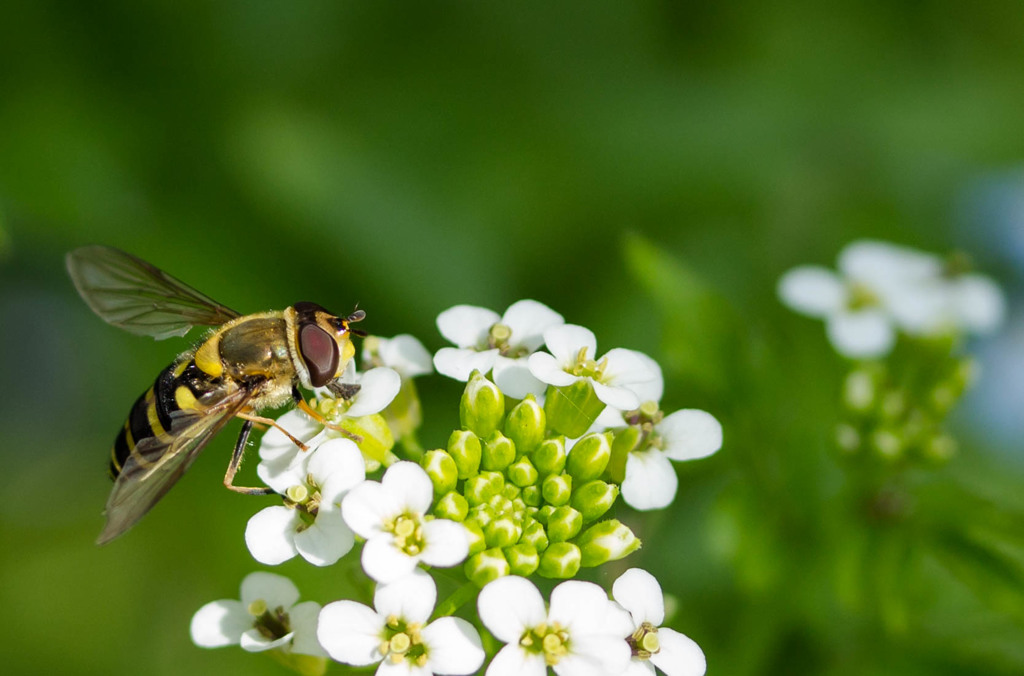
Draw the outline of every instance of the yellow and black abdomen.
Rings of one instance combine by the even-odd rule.
[[[210,378],[196,367],[194,359],[169,366],[160,372],[152,386],[136,400],[125,423],[116,438],[111,452],[110,477],[116,479],[130,454],[143,439],[156,437],[162,441],[169,440],[173,413],[184,408],[190,409],[196,405],[196,400],[210,389]]]

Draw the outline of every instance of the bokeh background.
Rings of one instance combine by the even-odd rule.
[[[78,245],[102,242],[138,254],[237,310],[258,311],[310,299],[344,312],[358,302],[373,334],[413,333],[437,350],[436,314],[457,302],[502,309],[518,298],[535,297],[596,332],[600,346],[641,349],[660,360],[667,376],[665,406],[711,410],[725,426],[725,445],[717,457],[680,467],[680,494],[670,510],[641,516],[620,506],[619,517],[636,526],[646,546],[625,563],[649,568],[679,603],[673,624],[704,647],[712,674],[1024,674],[1024,455],[1021,450],[1024,347],[1020,295],[1024,254],[1024,15],[1018,2],[783,2],[744,7],[718,2],[408,3],[378,2],[14,2],[0,6],[0,521],[0,670],[7,674],[285,674],[265,657],[191,646],[187,622],[202,603],[236,596],[240,578],[255,568],[242,539],[245,522],[263,503],[226,492],[220,484],[233,433],[218,438],[180,484],[133,532],[98,549],[108,448],[132,401],[187,342],[139,339],[101,323],[78,298],[64,274],[63,254]],[[829,348],[820,324],[788,313],[774,299],[777,276],[799,262],[830,264],[843,244],[860,237],[881,238],[938,252],[961,248],[1009,291],[1011,320],[1000,336],[969,346],[982,360],[983,376],[952,422],[962,450],[947,467],[916,473],[907,520],[883,525],[847,511],[842,470],[830,445],[845,365]],[[421,382],[428,419],[422,441],[437,447],[457,420],[458,385],[436,377]],[[280,567],[310,599],[327,602],[347,593],[347,573],[293,562]]]

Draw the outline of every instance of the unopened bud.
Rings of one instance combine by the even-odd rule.
[[[464,496],[454,491],[450,491],[439,499],[433,510],[434,515],[438,517],[460,522],[464,521],[468,515],[469,507],[468,502]]]
[[[571,496],[572,480],[571,476],[566,474],[548,476],[542,483],[542,494],[545,501],[552,506],[558,506],[565,505],[569,500]]]
[[[587,529],[576,541],[582,552],[581,566],[594,567],[610,561],[617,561],[640,548],[641,542],[630,529],[617,520],[608,520],[596,524]]]
[[[513,484],[522,488],[533,485],[538,481],[539,475],[537,470],[527,456],[523,456],[513,463],[508,469],[507,473],[510,480]]]
[[[486,470],[502,471],[516,459],[516,447],[513,441],[497,430],[487,437],[482,449],[481,467]]]
[[[619,493],[619,489],[617,485],[598,480],[592,480],[578,487],[572,492],[571,505],[582,514],[584,522],[588,523],[600,517],[612,507]]]
[[[539,507],[541,503],[542,499],[541,491],[539,486],[533,485],[531,486],[527,486],[522,489],[521,497],[525,504],[531,507]]]
[[[467,519],[462,523],[466,529],[469,543],[469,556],[483,551],[486,547],[486,542],[482,527],[478,522],[472,519]]]
[[[385,418],[379,414],[372,414],[355,418],[342,418],[338,425],[344,430],[361,439],[357,444],[364,456],[377,462],[384,463],[387,459],[389,453],[394,446],[394,438]]]
[[[534,450],[531,456],[532,463],[542,475],[558,474],[564,469],[566,462],[565,441],[563,436],[543,440]]]
[[[549,539],[543,524],[533,519],[527,519],[524,526],[522,535],[519,543],[531,546],[537,551],[543,551],[549,544]]]
[[[552,430],[569,438],[581,437],[587,431],[606,405],[597,396],[590,380],[584,378],[564,387],[548,386],[545,404],[548,425]]]
[[[540,562],[540,556],[536,548],[528,544],[519,544],[506,548],[504,551],[505,558],[509,562],[511,574],[527,577],[533,573],[538,569]]]
[[[458,470],[454,460],[446,451],[439,449],[426,452],[421,460],[421,464],[433,484],[435,494],[442,495],[447,493],[455,488],[458,477]]]
[[[474,371],[466,385],[460,404],[460,417],[463,428],[473,431],[479,438],[486,438],[497,429],[504,414],[504,396],[497,386],[478,371]]]
[[[529,394],[511,410],[504,425],[505,435],[513,441],[517,452],[521,454],[529,454],[543,440],[546,428],[546,416],[543,408],[536,400],[533,394]]]
[[[467,560],[464,566],[464,571],[468,579],[481,588],[491,581],[510,573],[510,567],[501,550],[497,548],[492,548],[476,553]]]
[[[467,479],[478,474],[481,457],[481,446],[479,438],[472,432],[467,430],[454,430],[450,436],[447,447],[448,454],[454,459],[457,468],[459,479]]]
[[[566,471],[573,476],[574,480],[581,483],[599,478],[603,474],[609,463],[611,456],[611,433],[593,433],[583,436],[570,450],[567,458]]]
[[[566,542],[558,542],[550,545],[542,554],[538,571],[541,576],[556,579],[566,579],[574,577],[578,572],[581,565],[581,551],[576,545]]]
[[[626,463],[629,455],[638,445],[642,437],[641,429],[637,426],[629,426],[618,431],[614,435],[612,443],[612,456],[607,471],[611,481],[620,484],[624,481]]]
[[[505,547],[510,546],[518,542],[522,533],[522,526],[509,516],[503,516],[493,519],[484,529],[484,534],[488,547]]]
[[[551,542],[563,542],[576,536],[581,530],[583,523],[583,518],[580,512],[568,505],[564,505],[555,509],[547,519],[547,533]]]

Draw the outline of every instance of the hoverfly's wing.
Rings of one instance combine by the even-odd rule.
[[[160,437],[150,437],[140,440],[124,462],[105,507],[106,524],[96,543],[102,545],[124,533],[146,514],[167,492],[190,466],[204,447],[235,415],[242,411],[253,395],[248,390],[238,390],[212,404],[201,413],[173,412],[170,430]]]
[[[135,334],[151,336],[158,339],[185,335],[194,325],[217,326],[239,316],[236,312],[218,303],[143,260],[114,248],[102,246],[86,246],[68,253],[66,259],[67,269],[78,292],[94,312],[107,322]]]

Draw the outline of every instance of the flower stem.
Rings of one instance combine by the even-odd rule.
[[[435,610],[434,617],[438,618],[452,615],[457,610],[476,595],[479,590],[477,586],[472,582],[466,582],[440,603]]]

